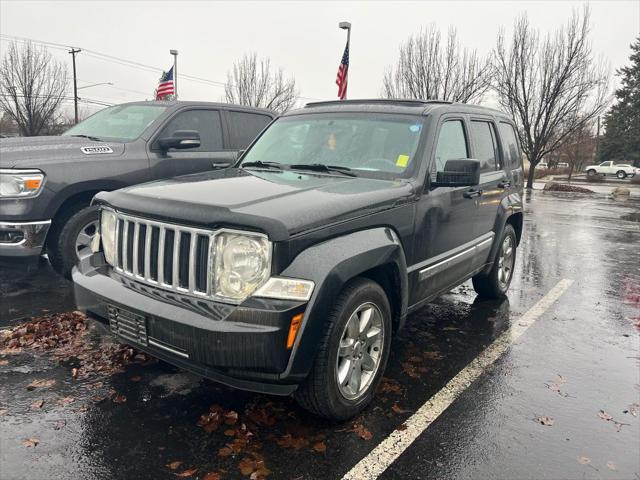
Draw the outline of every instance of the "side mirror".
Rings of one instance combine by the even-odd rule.
[[[171,149],[183,149],[196,148],[201,145],[199,132],[190,130],[180,130],[174,132],[172,136],[159,139],[158,144],[161,150],[165,151]]]
[[[431,183],[431,187],[457,187],[474,186],[480,184],[480,161],[473,159],[458,159],[454,160],[448,160],[445,164],[444,171],[437,172],[436,177],[436,181]]]

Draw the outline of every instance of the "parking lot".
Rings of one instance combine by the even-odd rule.
[[[304,479],[355,478],[467,478],[480,479],[595,478],[640,479],[640,222],[640,193],[635,186],[630,197],[611,199],[602,188],[592,195],[527,192],[524,240],[519,248],[515,276],[507,301],[478,301],[468,282],[409,317],[406,328],[393,340],[390,362],[374,403],[357,419],[340,425],[317,420],[297,407],[291,399],[235,391],[101,340],[78,317],[64,316],[78,333],[65,332],[41,348],[5,348],[0,355],[0,477],[5,479],[262,478]],[[0,271],[0,328],[9,329],[27,322],[33,317],[74,311],[72,285],[54,275],[45,260],[30,270],[17,266]]]

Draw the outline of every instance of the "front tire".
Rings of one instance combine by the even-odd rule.
[[[622,171],[618,171],[616,175],[618,179],[625,179],[627,175],[626,172],[621,170]]]
[[[596,174],[597,173],[596,170],[592,169],[589,169],[587,172],[588,177],[594,177]]]
[[[339,296],[332,311],[327,320],[327,329],[322,340],[312,369],[308,377],[295,393],[296,400],[303,408],[319,416],[336,421],[346,420],[360,413],[372,400],[385,368],[389,354],[391,335],[391,308],[386,294],[380,285],[368,279],[357,278],[346,286]]]
[[[50,261],[55,271],[66,278],[70,278],[72,269],[79,259],[90,252],[90,244],[98,230],[99,215],[98,208],[94,206],[87,206],[76,211],[69,217],[56,234],[47,250]]]
[[[496,256],[492,267],[488,274],[482,273],[477,275],[472,278],[473,287],[477,294],[484,298],[493,299],[499,299],[505,297],[513,276],[513,271],[515,266],[517,238],[513,226],[509,224],[506,224],[502,235]]]

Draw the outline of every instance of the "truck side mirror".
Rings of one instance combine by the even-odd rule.
[[[436,172],[436,181],[431,183],[431,187],[457,187],[474,186],[480,184],[480,161],[473,159],[456,159],[454,160],[449,160],[445,163],[444,170]]]
[[[170,149],[186,149],[199,147],[201,144],[199,132],[190,130],[177,130],[169,137],[162,138],[158,140],[158,144],[161,150],[166,151]]]

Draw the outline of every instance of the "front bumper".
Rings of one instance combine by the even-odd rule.
[[[40,255],[44,246],[47,234],[51,224],[51,220],[34,222],[6,222],[0,221],[0,257],[32,257]]]
[[[188,296],[148,286],[116,274],[105,262],[101,253],[83,259],[72,273],[78,309],[87,313],[91,318],[108,324],[121,340],[177,366],[236,388],[270,394],[288,395],[298,387],[299,379],[284,375],[291,352],[285,348],[291,319],[305,309],[306,303],[266,299],[250,298],[240,305],[231,305]],[[125,321],[124,329],[118,330],[118,311]]]

